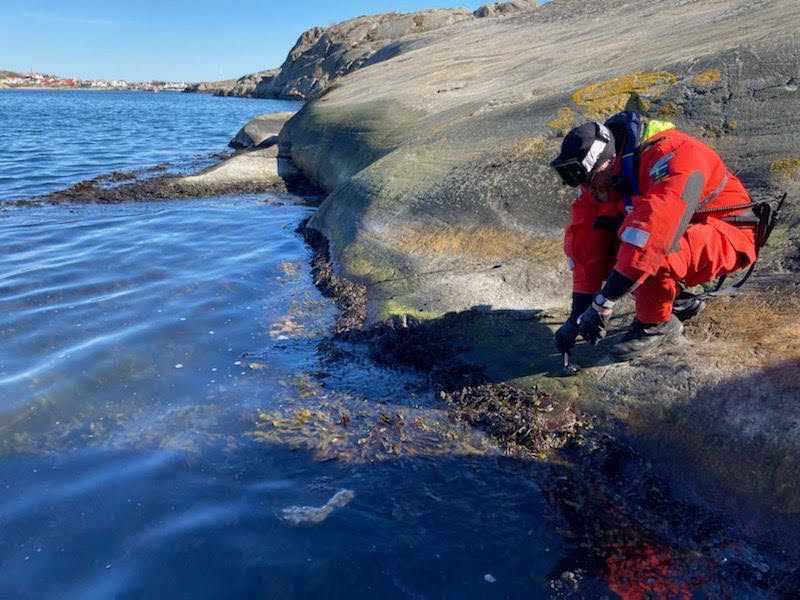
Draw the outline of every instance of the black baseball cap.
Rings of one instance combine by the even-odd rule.
[[[587,122],[572,129],[564,138],[559,156],[548,164],[558,172],[564,184],[574,187],[587,182],[592,171],[595,167],[615,155],[615,149],[614,138],[610,130],[604,125],[598,122]]]

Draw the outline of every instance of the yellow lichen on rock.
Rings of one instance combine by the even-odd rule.
[[[624,75],[592,84],[581,89],[573,94],[572,99],[576,104],[585,108],[585,114],[587,118],[596,119],[607,117],[624,109],[633,94],[638,95],[643,103],[647,101],[643,96],[650,96],[651,99],[659,97],[668,87],[677,81],[676,75],[666,71],[640,72]]]
[[[785,177],[789,177],[796,173],[800,167],[800,158],[783,158],[770,162],[769,169],[770,173],[777,175],[781,175]]]
[[[459,231],[451,230],[439,232],[428,231],[416,226],[405,226],[391,237],[392,246],[403,252],[442,255],[460,255],[484,257],[491,260],[527,257],[539,260],[561,257],[561,239],[533,235],[525,233],[478,227],[470,227]]]
[[[682,106],[672,101],[668,101],[663,104],[657,109],[656,113],[658,117],[665,118],[674,118],[679,116],[683,114],[684,110]]]
[[[569,107],[562,107],[557,110],[558,116],[547,124],[562,135],[566,135],[572,127],[575,117],[574,111]]]
[[[516,155],[527,153],[530,153],[536,156],[544,156],[547,143],[545,139],[533,136],[522,138],[512,149],[512,153]]]
[[[717,82],[721,78],[722,72],[720,69],[714,68],[703,71],[692,78],[692,85],[702,88],[707,87],[713,83]]]

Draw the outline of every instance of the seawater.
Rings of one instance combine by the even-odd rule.
[[[546,509],[525,465],[498,456],[484,443],[485,456],[472,457],[450,438],[471,436],[449,425],[421,380],[377,367],[355,352],[344,361],[326,362],[316,349],[333,322],[336,309],[310,285],[308,249],[294,230],[310,209],[270,196],[169,203],[15,209],[0,214],[1,365],[0,551],[1,597],[271,597],[477,597],[487,593],[546,595],[546,577],[559,553],[560,541],[541,517]],[[294,506],[322,506],[342,488],[356,496],[321,523],[298,527],[282,519],[282,510]],[[400,413],[408,423],[424,421],[426,438],[416,441],[412,429],[390,454],[368,440]],[[330,437],[339,437],[332,454]]]
[[[312,286],[309,268],[310,251],[294,230],[312,210],[290,195],[266,195],[110,206],[68,205],[6,209],[0,213],[0,494],[0,597],[29,598],[320,598],[429,598],[547,597],[567,548],[546,516],[550,512],[525,463],[506,458],[482,434],[453,425],[422,377],[375,366],[360,348],[343,344],[334,351],[324,350],[337,309]],[[113,134],[75,117],[66,130],[57,122],[17,125],[14,152],[3,151],[6,192],[30,194],[101,172],[174,158],[152,136],[159,130],[178,154],[217,150],[215,126],[197,119],[198,111],[212,114],[239,101],[243,117],[229,120],[219,142],[264,107],[244,101],[194,96],[169,98],[193,113],[176,124],[172,112],[154,113],[164,95],[31,92],[43,115],[97,99],[101,121],[121,123]],[[296,507],[321,507],[336,497],[349,499],[318,523],[296,524],[286,514],[306,514]],[[149,128],[124,120],[125,115],[148,115]],[[67,172],[41,170],[49,164],[74,166]],[[72,150],[58,158],[56,138]],[[129,153],[110,149],[113,140],[127,145]],[[21,165],[9,183],[8,164]],[[197,126],[210,134],[195,139]]]
[[[116,170],[125,171],[150,167],[169,162],[172,168],[180,167],[196,157],[226,150],[228,142],[247,121],[259,114],[298,110],[302,103],[267,99],[246,99],[219,97],[205,94],[157,93],[125,91],[58,90],[0,90],[0,201],[51,192],[89,178]]]

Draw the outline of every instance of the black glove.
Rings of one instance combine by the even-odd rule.
[[[554,334],[554,339],[556,347],[559,353],[566,353],[570,351],[574,345],[579,332],[577,323],[575,317],[570,317]]]
[[[606,316],[599,314],[593,305],[586,309],[579,318],[578,331],[581,336],[588,342],[595,345],[606,336],[606,331],[610,315]]]

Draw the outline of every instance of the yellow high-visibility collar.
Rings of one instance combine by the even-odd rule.
[[[645,141],[657,134],[668,130],[677,128],[674,124],[670,122],[652,119],[648,119],[643,129],[640,143]]]

